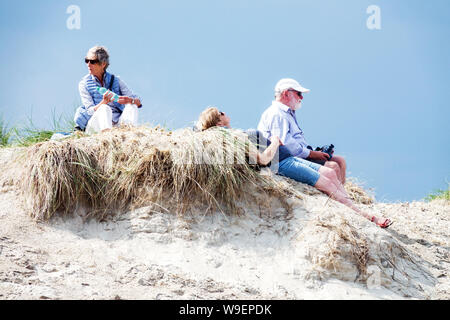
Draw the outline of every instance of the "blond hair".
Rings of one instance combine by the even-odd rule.
[[[207,129],[217,125],[217,124],[220,120],[220,111],[215,107],[209,107],[206,109],[201,113],[197,122],[197,129],[201,131],[203,131]]]

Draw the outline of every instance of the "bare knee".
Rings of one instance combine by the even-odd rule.
[[[323,192],[329,195],[330,195],[336,191],[335,188],[335,184],[332,182],[333,181],[324,175],[320,175],[320,176],[315,185],[314,186],[314,187]]]
[[[340,177],[341,175],[341,171],[340,167],[338,163],[333,161],[328,161],[326,164],[327,167],[333,170],[337,177]]]
[[[339,165],[340,169],[340,175],[339,175],[341,183],[343,184],[345,183],[346,167],[346,162],[344,158],[340,156],[335,156],[334,158],[333,156],[333,161]]]
[[[338,177],[336,171],[330,167],[323,166],[319,169],[319,173],[320,173],[324,176],[330,180],[334,181],[338,179]]]
[[[340,156],[334,156],[332,161],[333,161],[338,164],[341,170],[345,170],[346,168],[346,163],[345,158],[344,158]]]

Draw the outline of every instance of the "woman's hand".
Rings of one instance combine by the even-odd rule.
[[[125,96],[119,96],[119,98],[118,103],[121,104],[131,104],[133,100],[132,98]]]
[[[100,104],[100,105],[103,104],[107,104],[113,101],[113,99],[114,93],[113,93],[109,91],[107,92],[103,95],[103,98]]]
[[[275,143],[279,146],[283,146],[284,145],[280,138],[277,136],[272,136],[270,140],[271,140],[271,143]]]
[[[134,104],[139,107],[141,107],[141,105],[140,100],[136,98],[132,98],[127,96],[119,96],[118,104]]]
[[[278,136],[272,136],[270,139],[270,145],[261,153],[257,152],[257,163],[261,165],[267,165],[274,157],[279,147],[279,146],[284,145],[281,140]]]
[[[114,93],[113,93],[109,91],[103,95],[103,99],[102,100],[98,105],[94,107],[94,111],[97,111],[99,107],[103,104],[107,104],[113,101],[113,99]]]

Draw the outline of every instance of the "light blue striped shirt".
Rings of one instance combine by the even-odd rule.
[[[92,97],[88,91],[86,84],[87,80],[85,76],[79,83],[79,92],[81,97],[82,105],[84,105],[88,113],[91,117],[94,113],[94,109],[95,105],[94,101]],[[142,106],[142,99],[133,92],[119,76],[115,76],[119,83],[120,89],[122,96],[127,96],[133,99],[139,99]],[[119,113],[113,113],[113,121],[117,123],[119,121],[120,115]],[[99,80],[94,76],[90,74],[91,79],[101,87]],[[108,104],[110,107],[114,107],[114,103],[112,102]],[[106,73],[104,75],[103,83],[105,83],[105,79]]]
[[[311,151],[307,147],[308,145],[304,136],[303,132],[299,126],[295,115],[295,111],[292,110],[287,106],[278,101],[273,101],[271,106],[263,112],[259,123],[257,129],[262,132],[265,138],[269,139],[273,136],[278,136],[293,156],[296,156],[304,159],[308,157]]]

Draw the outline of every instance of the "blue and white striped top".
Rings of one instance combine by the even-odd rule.
[[[90,74],[86,74],[79,83],[79,89],[81,100],[87,115],[92,116],[94,112],[94,108],[96,104],[93,97],[90,93],[87,86],[89,80],[93,81],[97,86],[101,87],[100,81],[94,76]],[[142,99],[137,95],[133,93],[133,92],[119,76],[115,76],[119,84],[120,90],[122,96],[127,96],[134,99],[139,99],[142,105]],[[121,113],[117,112],[113,112],[113,121],[118,123]],[[106,71],[103,77],[103,86],[107,88],[107,75],[110,76]],[[114,101],[107,104],[114,110]]]

